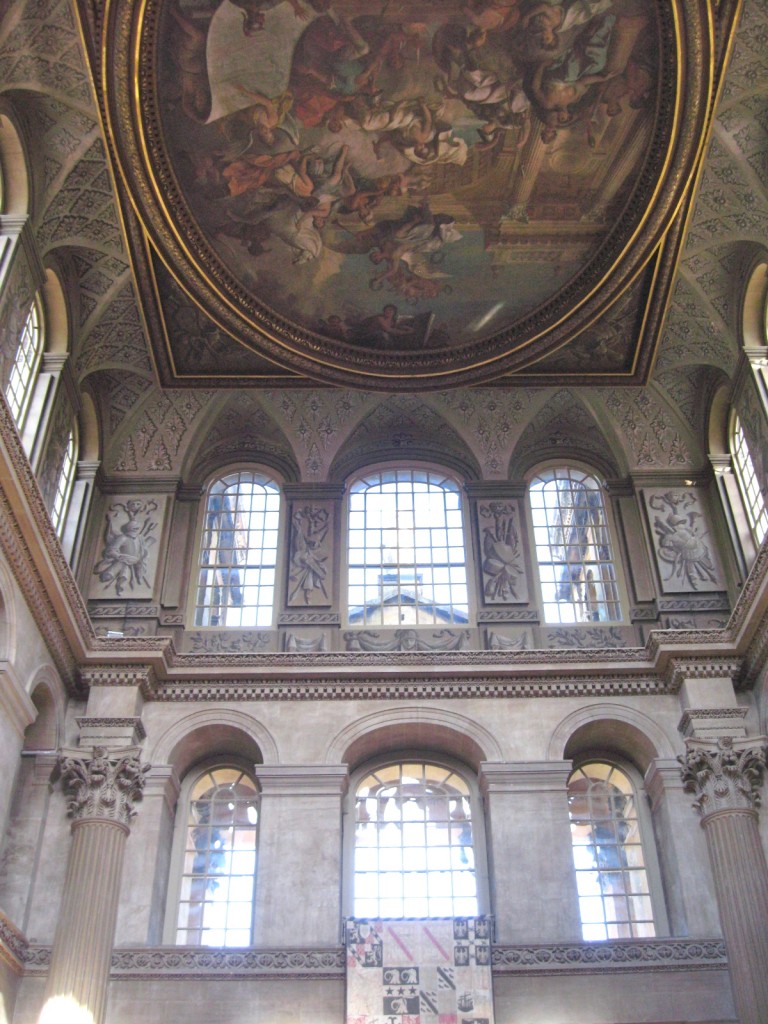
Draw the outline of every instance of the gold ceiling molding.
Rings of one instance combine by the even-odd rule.
[[[591,0],[586,4],[554,5],[560,25],[540,23],[529,0],[499,7],[491,1],[468,8],[423,0],[405,23],[355,0],[107,0],[94,72],[117,176],[128,198],[123,213],[159,372],[165,384],[330,384],[401,392],[493,383],[643,383],[650,371],[674,275],[716,94],[715,62],[734,23],[716,29],[707,0]]]

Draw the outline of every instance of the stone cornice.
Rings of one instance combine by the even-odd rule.
[[[0,909],[0,963],[4,963],[16,974],[22,975],[28,946],[26,938],[11,922]]]
[[[558,792],[565,796],[568,778],[573,768],[573,761],[556,761],[508,762],[480,762],[479,783],[482,793]]]
[[[312,765],[298,764],[267,765],[257,764],[253,770],[258,781],[262,797],[267,796],[326,796],[337,797],[346,792],[349,770],[347,765]]]
[[[500,945],[492,947],[492,969],[495,976],[643,973],[670,971],[727,970],[726,944],[720,939],[660,938],[593,943],[565,943],[542,945]],[[112,952],[111,980],[154,980],[236,978],[344,979],[344,948],[335,946],[316,949],[222,949],[191,947],[140,947],[118,948]],[[24,957],[26,974],[45,975],[50,962],[50,946],[30,946]]]

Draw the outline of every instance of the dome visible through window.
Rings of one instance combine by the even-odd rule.
[[[411,624],[417,625],[467,623],[469,613],[464,528],[459,487],[455,481],[436,471],[408,469],[369,472],[352,483],[349,496],[348,569],[349,623],[388,625]]]

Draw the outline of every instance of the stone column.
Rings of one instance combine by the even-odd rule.
[[[135,812],[132,804],[140,795],[149,766],[140,764],[137,748],[107,753],[105,747],[94,747],[90,759],[81,751],[60,754],[56,772],[66,797],[68,814],[72,819],[72,841],[60,914],[55,936],[44,1004],[39,1024],[69,1019],[86,1024],[103,1024],[125,844],[129,831],[129,823]]]
[[[685,789],[697,796],[694,805],[700,814],[708,845],[721,921],[727,945],[734,999],[740,1024],[765,1024],[768,1017],[768,868],[758,829],[759,790],[766,762],[766,738],[738,739],[721,736],[718,740],[687,739],[687,755],[680,758]]]
[[[499,943],[542,943],[581,940],[581,925],[573,863],[566,783],[572,770],[571,761],[538,761],[513,763],[481,762],[479,781],[485,802],[486,831],[488,838],[496,923],[496,936]]]

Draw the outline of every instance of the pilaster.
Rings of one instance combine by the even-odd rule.
[[[494,881],[493,903],[496,917],[496,938],[499,943],[564,941],[581,939],[581,927],[573,867],[567,796],[567,782],[572,769],[571,761],[536,761],[512,763],[482,762],[480,768],[479,783],[484,796],[491,876]]]
[[[341,913],[339,880],[342,875],[342,797],[346,790],[348,770],[346,765],[256,765],[255,772],[261,791],[259,848],[254,921],[254,941],[256,945],[276,947],[291,945],[298,934],[307,945],[330,945],[338,942]]]

